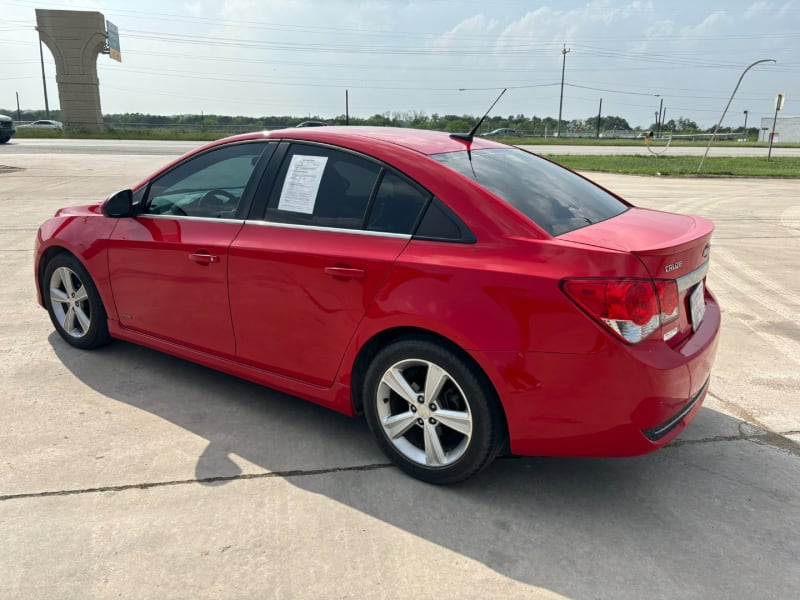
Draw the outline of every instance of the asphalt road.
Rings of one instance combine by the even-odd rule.
[[[193,141],[107,140],[13,138],[10,142],[0,147],[0,164],[3,156],[14,156],[20,154],[107,154],[132,155],[180,155],[204,143]],[[540,154],[614,155],[618,154],[635,155],[648,155],[651,151],[642,143],[636,146],[527,145],[521,144],[524,148]],[[708,156],[766,156],[768,150],[764,148],[719,146],[713,146]],[[663,155],[682,156],[702,156],[706,147],[692,147],[670,146]],[[772,156],[800,157],[800,148],[783,148],[773,148]],[[661,142],[652,142],[650,148],[655,152],[661,152],[665,145]]]
[[[794,598],[800,589],[800,299],[796,275],[800,257],[800,183],[786,180],[678,179],[597,175],[598,181],[640,205],[707,216],[717,222],[708,281],[723,307],[723,332],[709,396],[698,418],[675,443],[650,456],[624,460],[500,459],[481,475],[457,487],[433,487],[405,477],[379,454],[363,421],[349,419],[291,397],[120,341],[98,351],[81,352],[63,343],[34,299],[32,248],[36,227],[59,206],[95,201],[138,180],[163,163],[174,149],[155,144],[163,156],[141,154],[141,142],[86,158],[85,152],[24,151],[27,139],[0,150],[0,256],[0,380],[3,392],[0,434],[0,598],[80,597],[195,598],[635,598]]]

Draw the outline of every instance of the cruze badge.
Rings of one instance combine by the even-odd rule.
[[[683,266],[683,262],[682,260],[665,266],[665,272],[667,272],[668,273],[678,269]]]

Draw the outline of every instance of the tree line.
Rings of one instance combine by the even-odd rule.
[[[192,130],[244,131],[290,127],[309,120],[321,121],[331,125],[360,125],[406,127],[453,132],[464,132],[470,130],[480,117],[474,115],[432,114],[416,111],[389,111],[364,118],[342,115],[327,119],[310,115],[303,117],[288,115],[256,117],[220,115],[214,114],[157,115],[138,113],[104,114],[104,124],[111,129],[133,129],[170,128]],[[561,120],[561,135],[593,137],[599,133],[605,136],[635,135],[643,131],[641,126],[632,127],[625,118],[613,115],[601,116],[598,129],[598,114],[583,119]],[[518,115],[488,116],[481,128],[482,133],[503,128],[512,129],[523,135],[540,136],[552,136],[559,129],[557,119],[549,117]],[[702,129],[691,119],[681,117],[666,121],[659,129],[665,133],[687,134],[712,132],[714,128]],[[10,110],[0,108],[0,113],[14,117],[18,121],[33,121],[46,118],[60,120],[60,109],[51,110],[48,117],[44,110]],[[720,129],[721,133],[743,132],[742,126],[734,128],[724,127]],[[758,127],[752,127],[746,132],[750,135],[758,136]],[[655,131],[659,130],[658,124],[652,122],[647,129]]]

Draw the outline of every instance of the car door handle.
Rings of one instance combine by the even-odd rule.
[[[349,279],[359,279],[364,278],[366,274],[365,270],[355,268],[331,266],[324,269],[325,273],[334,277]]]
[[[219,256],[211,254],[203,251],[199,251],[189,255],[189,259],[199,264],[206,265],[219,262]]]

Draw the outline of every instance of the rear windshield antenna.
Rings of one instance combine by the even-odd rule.
[[[475,134],[490,112],[507,90],[505,87],[483,116],[473,127],[467,134],[459,133],[454,133],[450,134],[451,139],[452,138],[463,140],[468,142],[472,142]]]

